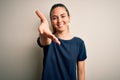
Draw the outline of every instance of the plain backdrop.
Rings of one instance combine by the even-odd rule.
[[[120,80],[120,58],[120,5],[120,0],[0,0],[0,80],[40,80],[41,76],[42,68],[43,56],[42,49],[38,46],[36,41],[39,33],[38,32],[38,26],[40,22],[39,18],[36,15],[34,10],[39,9],[44,13],[48,20],[49,20],[49,13],[51,6],[55,3],[62,3],[66,5],[70,12],[71,17],[70,30],[72,34],[81,38],[85,41],[87,52],[88,57],[86,61],[86,80]]]

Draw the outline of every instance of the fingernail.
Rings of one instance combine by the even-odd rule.
[[[59,45],[62,43],[58,42]]]

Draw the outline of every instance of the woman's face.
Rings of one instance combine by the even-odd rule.
[[[70,21],[70,16],[68,16],[67,12],[64,7],[56,7],[56,8],[52,10],[51,15],[51,21],[52,25],[55,29],[57,31],[62,32],[66,30],[68,30],[68,26]]]

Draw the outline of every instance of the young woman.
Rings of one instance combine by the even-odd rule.
[[[38,10],[36,12],[41,21],[41,23],[38,28],[40,35],[37,41],[39,45],[39,46],[43,48],[44,54],[43,67],[42,80],[78,80],[85,80],[85,59],[87,58],[86,53],[85,45],[83,40],[82,39],[71,35],[69,29],[70,15],[68,10],[64,4],[57,4],[53,5],[50,11],[50,16],[51,22],[53,29],[53,33],[50,31],[48,22],[44,15]],[[76,66],[77,64],[77,68],[76,70]],[[76,74],[77,72],[77,76]]]

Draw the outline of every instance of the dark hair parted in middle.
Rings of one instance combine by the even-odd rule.
[[[50,12],[50,18],[51,20],[51,16],[52,10],[58,7],[62,7],[65,8],[66,12],[67,12],[68,16],[70,16],[69,12],[67,8],[64,4],[60,3],[56,4],[54,4],[51,9]]]

